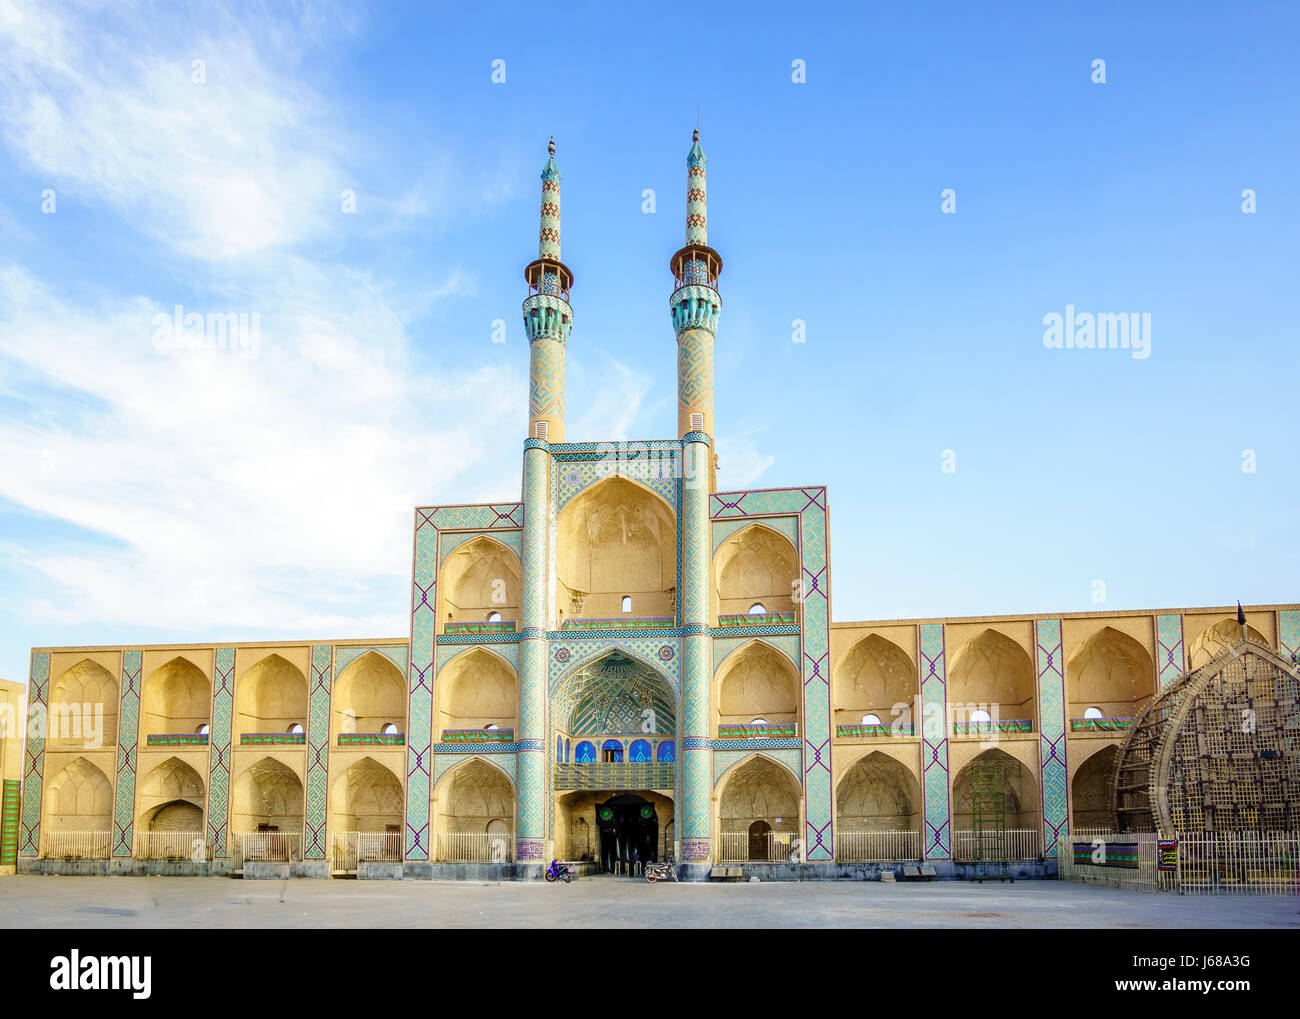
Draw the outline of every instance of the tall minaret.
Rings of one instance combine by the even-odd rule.
[[[541,175],[542,181],[538,257],[525,268],[525,277],[531,292],[522,305],[524,324],[530,345],[529,436],[557,443],[564,442],[565,353],[572,322],[572,310],[568,300],[574,274],[561,262],[560,172],[554,160],[555,144],[551,137],[548,147],[548,158]]]
[[[547,856],[546,793],[546,742],[547,663],[545,634],[549,624],[550,557],[549,520],[551,444],[564,442],[565,351],[573,313],[567,299],[574,276],[560,260],[560,173],[554,161],[554,138],[548,146],[549,157],[543,171],[538,257],[524,269],[530,293],[523,303],[523,318],[530,345],[529,432],[524,444],[522,564],[523,570],[523,614],[519,645],[520,719],[516,765],[516,862],[524,867],[539,868]]]
[[[712,678],[710,496],[713,490],[713,346],[720,310],[717,283],[722,259],[707,243],[705,172],[707,162],[696,129],[688,159],[688,196],[685,246],[672,257],[671,266],[676,286],[669,300],[678,347],[678,424],[682,447],[681,541],[678,610],[682,634],[681,675],[682,696],[681,743],[681,780],[679,790],[678,827],[684,876],[692,880],[706,878],[712,851],[711,799],[712,789],[712,761],[709,746]]]

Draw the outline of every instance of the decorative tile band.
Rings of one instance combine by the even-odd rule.
[[[26,738],[22,785],[23,805],[19,833],[19,854],[24,857],[38,857],[40,850],[40,823],[41,819],[44,753],[44,738],[39,735]],[[28,692],[29,710],[39,705],[42,714],[46,709],[50,676],[50,652],[34,652],[32,656]]]
[[[751,725],[718,725],[718,739],[764,739],[791,738],[797,736],[797,727],[795,723],[787,724]]]
[[[215,860],[229,857],[228,836],[231,751],[231,725],[233,714],[235,651],[234,647],[215,648],[213,694],[210,734],[207,824],[207,836]]]
[[[1156,664],[1159,681],[1159,688],[1163,690],[1181,677],[1185,667],[1185,658],[1183,622],[1181,615],[1174,614],[1156,615],[1157,660]]]
[[[463,634],[512,634],[517,632],[517,624],[513,622],[446,622],[444,626],[444,635]]]
[[[725,614],[719,616],[719,628],[747,626],[782,625],[794,625],[796,621],[795,614],[791,613],[739,614]]]
[[[331,645],[314,645],[311,649],[311,681],[308,707],[305,830],[303,848],[304,860],[326,860],[329,848],[327,844],[327,813],[329,778],[328,769],[330,725],[330,711],[333,670],[333,649]]]
[[[1294,610],[1283,610],[1278,613],[1278,628],[1279,650],[1294,663],[1300,662],[1300,611]]]
[[[1040,765],[1043,823],[1044,856],[1055,856],[1057,842],[1062,832],[1068,830],[1068,771],[1066,762],[1064,668],[1062,625],[1060,619],[1042,619],[1035,622],[1037,680],[1038,684]]]
[[[519,632],[505,633],[478,634],[468,633],[451,633],[440,635],[437,639],[438,645],[481,644],[491,644],[514,643],[520,641],[524,635]]]
[[[17,858],[17,844],[19,825],[20,784],[19,780],[4,780],[0,800],[0,866],[15,866]]]
[[[951,857],[951,841],[948,736],[946,724],[946,662],[944,629],[942,624],[927,623],[919,626],[919,647],[921,662],[922,737],[922,779],[925,822],[924,859],[946,859]]]
[[[1028,733],[1033,731],[1033,721],[1029,719],[1011,720],[1000,719],[995,722],[991,721],[985,722],[978,721],[972,722],[953,722],[953,735],[986,735],[994,732],[1005,733]]]
[[[240,745],[306,745],[307,739],[305,733],[244,733],[239,736]]]
[[[893,724],[840,725],[836,726],[836,735],[841,738],[913,737],[914,727],[910,724],[895,723]]]
[[[755,751],[790,749],[803,749],[803,740],[797,738],[771,739],[754,738],[737,740],[717,739],[700,741],[704,744],[704,749],[728,751],[732,750]],[[797,767],[793,770],[798,771]]]
[[[444,730],[442,734],[442,742],[451,744],[478,743],[509,743],[514,741],[514,729],[484,730],[480,728],[470,730]]]
[[[146,734],[146,746],[209,746],[209,734],[183,734]]]
[[[1134,718],[1074,718],[1069,720],[1070,731],[1118,731],[1132,727]]]
[[[405,746],[405,734],[371,733],[340,733],[338,737],[339,746],[358,745],[378,745]]]
[[[131,857],[133,853],[134,813],[139,713],[142,679],[142,653],[136,649],[123,652],[122,668],[121,697],[119,711],[119,738],[112,857]]]
[[[506,743],[471,744],[465,743],[440,743],[431,744],[431,750],[433,754],[457,754],[468,755],[506,753],[514,753],[520,750],[520,744],[512,742]]]

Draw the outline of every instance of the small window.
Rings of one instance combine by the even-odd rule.
[[[623,596],[621,603],[623,613],[630,613],[632,610],[632,600],[630,596]]]
[[[971,713],[970,722],[977,724],[984,724],[991,723],[992,720],[989,712],[983,709],[977,709]]]
[[[298,723],[294,723],[288,728],[287,732],[291,734],[302,734],[304,730],[303,726]]]
[[[751,720],[750,726],[766,726],[769,724],[765,718],[759,717]]]
[[[486,723],[483,728],[486,731],[499,731],[499,725],[495,723]]]
[[[872,713],[868,713],[862,717],[861,724],[865,726],[872,725],[878,726],[882,724],[878,715]]]
[[[201,735],[208,735],[210,731],[209,725],[205,723],[198,726],[196,730],[196,734]]]
[[[1084,719],[1099,719],[1104,717],[1104,713],[1100,708],[1093,706],[1086,709],[1084,713]]]
[[[398,735],[398,727],[393,723],[389,722],[382,725],[381,733],[385,735]]]
[[[766,614],[766,607],[761,603],[754,603],[750,608],[748,614],[753,615],[761,615]]]
[[[501,613],[494,611],[488,614],[487,618],[487,622],[492,623],[501,622]]]

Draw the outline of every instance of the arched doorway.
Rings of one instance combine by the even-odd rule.
[[[658,860],[660,821],[654,804],[643,796],[632,794],[620,794],[595,805],[601,871],[605,873],[642,873],[645,863]]]
[[[771,825],[767,821],[759,819],[751,823],[748,829],[748,859],[752,861],[765,861],[769,860],[768,837],[772,831]]]
[[[725,861],[766,860],[785,862],[791,858],[800,829],[802,791],[797,779],[787,768],[762,755],[756,755],[735,766],[724,776],[718,803],[721,859]],[[757,832],[762,834],[761,856],[753,855],[757,850]]]

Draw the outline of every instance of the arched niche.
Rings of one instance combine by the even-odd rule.
[[[801,682],[797,670],[787,657],[763,641],[754,641],[733,652],[724,662],[718,678],[717,725],[747,725],[759,717],[771,724],[799,722]]]
[[[148,735],[171,734],[195,734],[202,725],[209,724],[211,711],[211,685],[205,673],[195,664],[183,656],[177,656],[151,672],[145,680],[141,696],[140,711],[140,736],[143,741]]]
[[[1100,829],[1113,830],[1115,818],[1115,805],[1113,801],[1113,783],[1119,749],[1115,744],[1104,746],[1091,755],[1076,771],[1071,786],[1072,830],[1087,829]]]
[[[724,777],[718,797],[718,812],[722,857],[732,859],[766,860],[771,858],[772,846],[763,836],[777,833],[796,838],[800,829],[802,790],[794,775],[786,768],[763,755],[756,755],[731,768]]]
[[[448,556],[441,566],[438,590],[440,626],[445,627],[446,623],[486,622],[493,613],[499,614],[501,622],[520,623],[522,599],[521,565],[516,554],[498,541],[482,536],[467,541]]]
[[[118,685],[111,673],[101,665],[88,659],[83,659],[60,675],[51,686],[49,698],[47,743],[55,747],[79,743],[85,750],[113,746],[117,743],[119,707]]]
[[[256,762],[242,772],[233,786],[231,802],[231,832],[235,834],[275,831],[286,833],[299,833],[303,832],[304,800],[303,784],[297,773],[281,761],[267,756]]]
[[[990,627],[966,642],[952,659],[948,674],[948,701],[950,713],[956,722],[968,721],[975,710],[984,710],[999,721],[1029,720],[1036,729],[1035,671],[1029,656],[1018,643]]]
[[[278,654],[272,654],[262,659],[246,671],[238,681],[235,699],[235,732],[237,737],[246,733],[286,733],[296,724],[306,728],[308,708],[308,686],[306,677],[297,667]]]
[[[204,827],[205,787],[202,778],[193,767],[174,756],[151,770],[140,784],[137,796],[137,829],[143,832],[187,832],[202,834]]]
[[[790,613],[796,610],[794,598],[795,586],[800,576],[800,566],[796,549],[789,539],[769,527],[759,524],[753,524],[737,532],[722,542],[714,555],[714,611],[716,615],[748,613],[755,604],[761,604],[767,613]]]
[[[333,781],[330,794],[330,831],[338,832],[392,833],[401,831],[404,803],[401,781],[391,770],[368,756],[353,764]]]
[[[77,757],[60,770],[45,787],[43,824],[48,831],[109,833],[112,829],[113,811],[113,786],[102,770],[83,757]]]
[[[1002,792],[1005,827],[1009,830],[1025,829],[1034,830],[1039,828],[1041,819],[1039,808],[1038,779],[1026,766],[1004,751],[994,748],[980,753],[959,772],[953,784],[952,813],[954,830],[959,832],[971,830],[973,826],[973,783],[976,766],[1000,766],[1003,770]]]
[[[919,831],[921,826],[920,789],[916,776],[897,760],[877,750],[856,762],[842,777],[836,789],[836,832]]]
[[[1188,671],[1194,670],[1208,663],[1221,653],[1240,642],[1242,638],[1242,626],[1235,618],[1230,617],[1219,621],[1201,632],[1188,646]],[[1271,649],[1269,641],[1257,630],[1247,624],[1246,631],[1246,638]]]
[[[1066,670],[1066,684],[1069,719],[1082,719],[1089,708],[1097,708],[1105,718],[1134,718],[1145,706],[1155,690],[1154,668],[1150,657],[1140,643],[1130,636],[1108,626],[1089,636],[1068,659]]]
[[[435,707],[440,740],[448,730],[477,730],[491,725],[518,732],[519,690],[515,673],[505,661],[480,647],[456,656],[439,671],[435,685]]]
[[[560,591],[559,608],[565,618],[668,617],[675,613],[676,567],[676,523],[672,508],[653,492],[624,478],[611,477],[597,483],[570,500],[560,512],[557,522],[557,568]],[[624,598],[630,598],[628,612],[624,612]]]
[[[356,659],[339,674],[331,694],[331,736],[335,741],[340,733],[379,734],[388,723],[394,725],[399,733],[406,733],[406,682],[401,670],[379,651],[370,651]]]
[[[504,822],[508,832],[514,832],[515,796],[513,785],[501,769],[478,758],[472,758],[451,769],[440,778],[434,789],[434,814],[436,829],[440,834],[475,833],[487,834],[500,828],[494,822]]]
[[[899,646],[874,632],[856,642],[841,659],[833,672],[832,703],[836,725],[858,725],[866,714],[874,714],[885,724],[890,724],[904,712],[911,712],[919,691],[917,670],[910,656]]]

